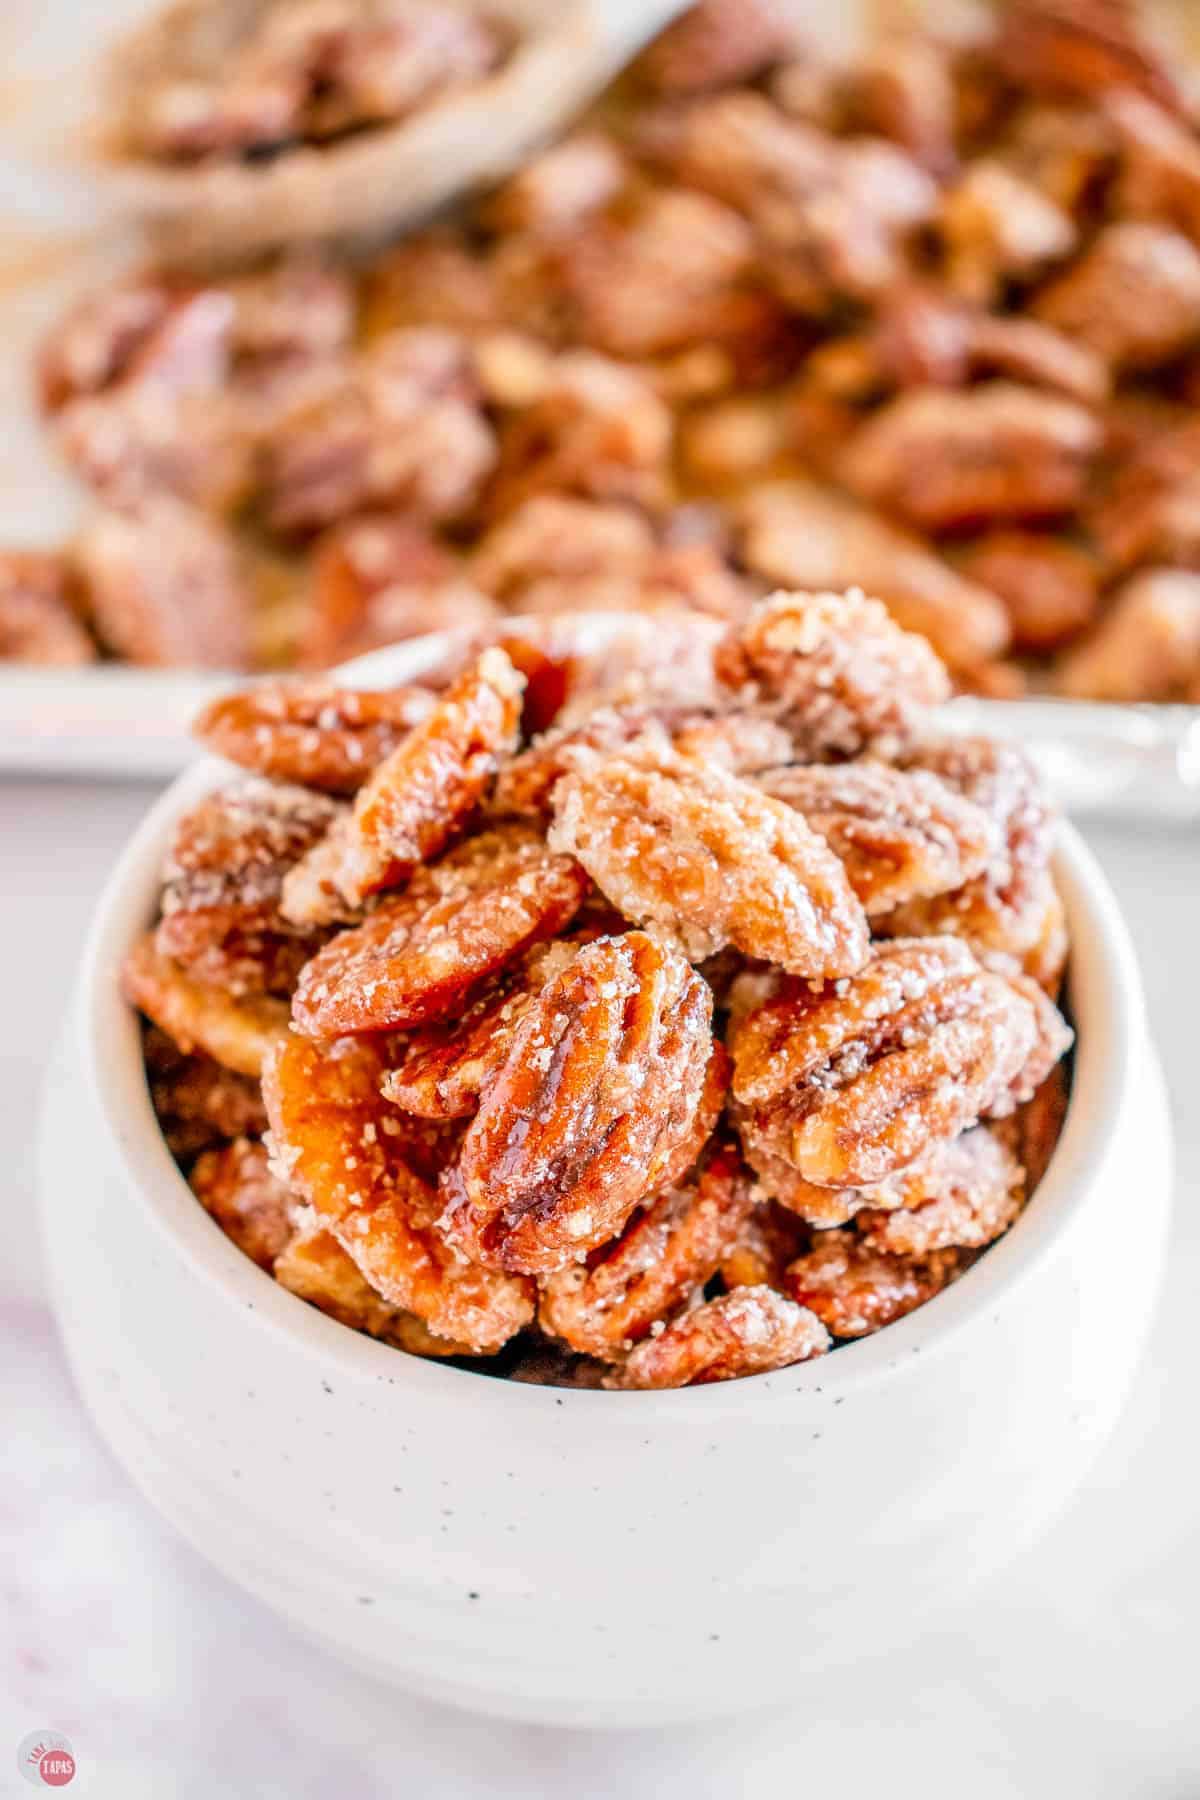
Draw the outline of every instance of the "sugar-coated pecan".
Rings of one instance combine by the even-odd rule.
[[[306,532],[375,505],[402,505],[424,519],[454,518],[472,503],[495,460],[495,441],[477,404],[465,346],[455,334],[434,327],[391,332],[363,352],[338,385],[298,415],[282,420],[268,451],[265,479],[269,521],[280,532]]]
[[[850,1228],[819,1233],[812,1249],[788,1267],[784,1279],[785,1291],[820,1320],[834,1338],[853,1338],[868,1335],[926,1303],[952,1281],[965,1267],[964,1252],[954,1249],[939,1250],[918,1258],[885,1253],[869,1248]]]
[[[1115,92],[1106,97],[1105,113],[1115,126],[1122,153],[1122,166],[1115,199],[1122,213],[1171,223],[1194,240],[1200,240],[1200,145],[1191,129],[1143,96],[1129,90]]]
[[[505,1066],[494,1079],[465,1137],[458,1163],[443,1179],[445,1231],[464,1251],[505,1267],[544,1274],[563,1267],[619,1231],[638,1202],[681,1177],[702,1146],[697,1140],[697,1120],[711,1132],[724,1088],[710,1078],[712,995],[683,957],[634,932],[588,945],[535,999],[516,1030]]]
[[[515,1033],[530,1004],[543,987],[563,971],[592,933],[537,943],[500,971],[497,981],[455,1017],[414,1030],[407,1035],[382,1085],[386,1096],[409,1113],[431,1119],[467,1117],[475,1111],[483,1093],[505,1065]]]
[[[856,894],[869,916],[890,911],[904,900],[956,890],[987,866],[992,848],[992,824],[987,814],[938,778],[923,771],[896,769],[886,764],[861,761],[845,764],[782,767],[758,776],[758,786],[800,812],[838,855]]]
[[[194,1193],[224,1232],[240,1250],[267,1271],[292,1237],[288,1189],[270,1170],[267,1150],[261,1142],[240,1138],[222,1148],[206,1151],[197,1158],[188,1178]]]
[[[1148,94],[1171,107],[1183,102],[1167,45],[1156,33],[1152,17],[1134,0],[1011,0],[1000,16],[1000,29],[994,53],[1003,71],[1020,86],[1038,93],[1062,94],[1092,99],[1118,89],[1130,89]]]
[[[1179,424],[1175,413],[1164,420],[1153,408],[1148,419],[1137,422],[1133,442],[1112,444],[1115,454],[1127,453],[1091,511],[1088,524],[1110,569],[1126,572],[1139,564],[1190,569],[1200,567],[1200,429],[1192,417]]]
[[[710,1280],[731,1250],[753,1204],[751,1180],[734,1146],[718,1145],[688,1181],[657,1196],[633,1215],[621,1235],[594,1252],[584,1264],[576,1263],[543,1280],[538,1315],[541,1327],[580,1353],[617,1361]]]
[[[1045,928],[1053,887],[1049,864],[1053,845],[1053,824],[1047,797],[1035,768],[1021,749],[980,738],[932,740],[911,750],[901,758],[904,767],[929,771],[984,811],[993,822],[993,846],[987,867],[956,891],[928,899],[904,903],[875,929],[892,936],[945,933],[963,937],[979,951],[1000,952],[1019,958],[1037,944]]]
[[[1132,577],[1114,595],[1090,635],[1064,654],[1059,672],[1064,692],[1078,697],[1105,700],[1185,700],[1200,675],[1200,575],[1173,569],[1151,569]]]
[[[483,536],[470,563],[472,577],[482,589],[519,607],[524,590],[543,577],[557,577],[569,582],[593,574],[640,574],[654,549],[652,528],[641,515],[621,505],[605,505],[564,495],[542,494],[524,501]]]
[[[424,609],[425,630],[434,619],[446,620],[450,599],[460,588],[455,557],[421,523],[403,514],[375,513],[353,518],[334,527],[321,538],[313,554],[310,606],[298,657],[303,667],[320,669],[412,633],[393,629],[406,608]],[[475,617],[464,617],[463,624],[483,624],[487,613],[482,604]]]
[[[548,819],[553,815],[552,796],[558,781],[571,769],[583,768],[637,743],[662,751],[674,745],[681,755],[720,765],[735,774],[753,773],[791,755],[791,736],[773,720],[748,712],[723,714],[702,709],[661,707],[653,709],[630,707],[598,707],[580,723],[555,726],[505,765],[496,781],[489,807],[496,815]]]
[[[273,1274],[280,1285],[344,1325],[390,1343],[412,1354],[436,1357],[471,1354],[469,1346],[435,1335],[418,1316],[388,1302],[372,1287],[332,1233],[320,1225],[319,1216],[310,1208],[296,1208],[303,1220],[274,1259]]]
[[[1073,252],[1078,232],[1068,213],[997,160],[985,157],[973,161],[942,197],[938,226],[945,246],[948,281],[954,291],[974,304],[989,306],[1010,279],[1028,279]]]
[[[936,177],[945,177],[953,172],[957,159],[955,143],[958,104],[952,55],[947,45],[913,32],[888,32],[863,50],[842,83],[849,88],[849,103],[855,125],[897,143]]]
[[[95,661],[97,651],[70,602],[68,575],[63,557],[48,552],[0,551],[0,661],[38,665],[73,666]]]
[[[1043,388],[1086,407],[1101,405],[1110,398],[1112,382],[1109,366],[1095,349],[1037,318],[983,314],[973,317],[966,330],[968,363],[972,374],[995,376],[1032,388]]]
[[[180,300],[175,284],[148,270],[125,278],[86,295],[55,323],[42,345],[37,369],[40,398],[47,411],[54,411],[76,397],[101,391],[120,379],[141,349]]]
[[[797,26],[777,0],[702,0],[664,30],[639,57],[634,67],[637,79],[662,93],[683,94],[748,82],[797,48]]]
[[[536,940],[552,936],[568,924],[582,902],[587,884],[585,875],[569,857],[552,853],[534,829],[513,823],[467,840],[437,863],[421,869],[404,892],[384,899],[361,925],[338,933],[302,971],[293,999],[293,1018],[299,1030],[316,1037],[410,1027],[453,1015],[487,978],[496,974]]]
[[[335,803],[306,789],[251,778],[210,794],[178,821],[163,869],[162,915],[154,936],[157,950],[181,963],[194,977],[223,986],[235,994],[266,990],[287,993],[319,941],[297,932],[279,911],[286,872],[323,836],[336,815]]]
[[[1032,1097],[1009,1117],[999,1122],[994,1129],[1010,1149],[1024,1169],[1026,1192],[1032,1194],[1040,1183],[1050,1163],[1063,1128],[1069,1099],[1070,1085],[1067,1069],[1060,1062],[1042,1083]]]
[[[433,1332],[482,1353],[494,1352],[533,1317],[532,1283],[462,1261],[433,1229],[437,1193],[415,1168],[406,1116],[383,1097],[380,1084],[388,1063],[381,1045],[369,1040],[345,1039],[319,1045],[292,1034],[269,1057],[262,1077],[276,1165],[290,1188],[309,1202],[369,1283],[389,1304],[417,1314]]]
[[[152,932],[135,942],[122,964],[121,979],[126,998],[158,1026],[185,1054],[199,1049],[226,1068],[248,1076],[259,1076],[267,1050],[288,1034],[288,1010],[286,1002],[260,993],[236,997],[221,987],[195,980],[178,964],[156,949]]]
[[[153,1104],[169,1148],[177,1158],[185,1158],[232,1138],[260,1136],[267,1126],[258,1080],[231,1071],[203,1053],[183,1054],[171,1038],[154,1025],[146,1025],[143,1036],[143,1048]]]
[[[797,1215],[760,1194],[750,1212],[742,1219],[734,1240],[722,1259],[719,1272],[725,1289],[764,1285],[781,1288],[784,1270],[809,1244],[809,1231]]]
[[[791,1165],[806,1181],[829,1187],[867,1187],[913,1162],[936,1140],[957,1134],[984,1116],[1002,1116],[1031,1094],[1069,1042],[1069,1032],[1055,1012],[1052,1025],[1041,1008],[1054,1009],[1035,984],[984,969],[961,939],[909,939],[877,946],[861,973],[821,989],[785,977],[771,996],[740,1020],[730,1038],[739,1127],[752,1165],[759,1147]]]
[[[436,697],[426,688],[412,686],[380,691],[347,689],[327,682],[293,681],[264,682],[211,702],[197,717],[191,730],[209,749],[265,777],[337,794],[356,792],[373,771],[432,710]]]
[[[723,354],[722,383],[739,370],[752,377],[761,363],[768,366],[785,333],[779,307],[758,287],[753,274],[754,237],[743,218],[716,199],[685,188],[666,187],[649,191],[629,217],[596,219],[565,244],[560,253],[561,276],[580,338],[621,359],[661,357],[699,345],[715,347]]]
[[[1072,510],[1082,499],[1091,466],[1101,446],[1101,427],[1091,413],[1071,401],[1006,382],[994,381],[963,392],[915,391],[894,398],[860,428],[841,460],[841,476],[856,494],[896,512],[924,529],[936,530],[995,519],[1053,516]]]
[[[553,235],[573,232],[614,199],[626,182],[628,167],[621,148],[612,137],[599,130],[581,130],[535,156],[503,184],[486,205],[487,220],[493,230]]]
[[[864,1242],[873,1250],[917,1258],[952,1247],[979,1249],[1001,1235],[1018,1215],[1025,1198],[1024,1170],[997,1132],[986,1126],[978,1126],[939,1146],[922,1168],[922,1185],[929,1198],[909,1199],[904,1205],[882,1211],[868,1207],[857,1214],[856,1227]]]
[[[213,667],[233,670],[245,666],[249,653],[249,587],[234,541],[221,526],[165,494],[154,496],[131,511],[103,511],[88,523],[77,542],[74,555],[98,635],[107,646],[131,662],[147,666]]]
[[[976,667],[1004,652],[1010,632],[1001,600],[956,572],[920,540],[845,497],[806,481],[770,483],[750,493],[739,508],[741,558],[751,570],[784,587],[817,591],[841,591],[856,587],[879,598],[899,625],[926,638],[954,670]]]
[[[965,574],[1002,598],[1010,616],[1014,650],[1037,652],[1052,650],[1078,633],[1089,622],[1097,609],[1100,569],[1095,555],[1060,536],[1007,528],[987,532],[967,546],[959,565]]]
[[[377,766],[357,795],[351,817],[337,834],[314,851],[322,883],[333,886],[352,907],[379,889],[401,885],[421,863],[438,854],[476,808],[504,756],[516,746],[524,680],[503,651],[490,647],[441,695],[436,704]],[[301,864],[295,885],[304,890],[307,870]]]
[[[632,752],[569,773],[554,789],[551,845],[576,857],[608,899],[626,915],[699,960],[731,944],[746,954],[809,976],[837,976],[861,966],[869,948],[866,919],[837,858],[795,812],[743,780],[669,752]]]
[[[718,676],[728,687],[777,712],[791,732],[798,752],[805,757],[852,756],[877,740],[905,742],[926,720],[930,708],[948,696],[949,684],[944,670],[927,643],[898,626],[881,603],[853,590],[848,594],[779,592],[759,605],[722,643],[715,658]]]
[[[1200,251],[1188,238],[1166,226],[1142,221],[1119,221],[1105,226],[1079,261],[1035,298],[1034,315],[1091,348],[1121,369],[1147,369],[1167,362],[1200,339]]]
[[[569,351],[557,360],[542,393],[533,404],[515,414],[501,434],[499,462],[487,496],[492,513],[503,513],[542,491],[574,493],[604,501],[626,501],[648,505],[659,504],[665,492],[665,464],[672,442],[672,416],[646,379],[627,366],[591,351]]]
[[[630,1389],[660,1389],[702,1384],[768,1372],[803,1361],[829,1350],[829,1332],[816,1314],[766,1286],[739,1287],[679,1316],[658,1335],[647,1338],[634,1349],[610,1385]]]

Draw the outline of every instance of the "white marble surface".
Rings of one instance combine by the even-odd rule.
[[[56,1728],[72,1740],[80,1771],[70,1791],[111,1800],[377,1799],[416,1790],[426,1800],[572,1795],[572,1800],[748,1795],[751,1800],[921,1792],[924,1800],[1083,1800],[1193,1800],[1200,1795],[1200,1435],[1197,1431],[1197,1294],[1200,1290],[1200,1123],[1195,1102],[1200,965],[1195,946],[1200,834],[1091,833],[1126,906],[1144,961],[1154,1024],[1173,1089],[1180,1149],[1174,1257],[1155,1335],[1130,1409],[1085,1492],[1047,1539],[965,1617],[914,1643],[902,1661],[865,1661],[855,1680],[806,1689],[788,1711],[694,1729],[600,1735],[505,1726],[409,1699],[342,1670],[217,1577],[150,1512],[96,1439],[73,1395],[46,1306],[34,1216],[33,1127],[37,1092],[93,894],[148,797],[148,790],[31,782],[0,787],[5,902],[0,947],[0,1165],[5,1185],[5,1255],[0,1262],[0,1334],[8,1473],[0,1499],[4,1602],[0,1671],[0,1792],[29,1792],[14,1772],[15,1747],[30,1730]],[[1137,1231],[1138,1196],[1129,1194],[1129,1231]]]

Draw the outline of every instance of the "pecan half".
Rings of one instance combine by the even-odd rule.
[[[537,997],[516,1030],[507,1062],[493,1081],[465,1137],[458,1165],[443,1178],[446,1232],[465,1252],[512,1269],[552,1273],[619,1231],[634,1207],[648,1195],[679,1179],[698,1152],[697,1121],[709,1135],[724,1093],[710,1081],[712,995],[682,957],[635,932],[589,944]]]
[[[840,976],[860,966],[868,951],[866,920],[837,858],[795,812],[742,780],[667,751],[613,757],[566,775],[555,789],[551,846],[575,856],[618,910],[701,961],[730,943],[745,953],[809,976]]]
[[[953,1136],[985,1116],[999,1117],[1030,1096],[1069,1041],[1069,1032],[1036,985],[984,969],[964,942],[946,937],[907,940],[878,946],[860,974],[818,991],[799,981],[782,979],[776,991],[738,1022],[731,1039],[739,1129],[752,1165],[759,1148],[791,1165],[805,1181],[828,1187],[866,1187],[913,1162],[937,1139]]]
[[[413,686],[383,691],[353,690],[321,682],[277,681],[260,683],[211,702],[193,721],[192,733],[213,752],[275,781],[293,783],[339,795],[356,792],[375,769],[433,709],[436,697],[425,688]]]
[[[219,1149],[206,1151],[197,1158],[188,1179],[193,1191],[226,1235],[261,1268],[270,1270],[277,1255],[284,1249],[292,1236],[288,1190],[270,1170],[267,1151],[261,1143],[241,1138]]]
[[[594,1252],[585,1264],[575,1264],[543,1280],[538,1315],[542,1327],[580,1353],[617,1361],[710,1280],[732,1248],[753,1204],[752,1184],[735,1147],[718,1146],[688,1182],[665,1191],[632,1216],[621,1235]]]
[[[820,1355],[829,1348],[829,1333],[814,1312],[792,1302],[768,1286],[740,1287],[679,1316],[656,1337],[647,1338],[633,1350],[619,1374],[611,1378],[609,1385],[634,1389],[675,1388],[769,1372]]]
[[[437,1193],[418,1171],[406,1117],[381,1095],[381,1081],[388,1065],[381,1045],[366,1039],[345,1039],[319,1045],[292,1034],[269,1057],[263,1072],[263,1090],[271,1126],[275,1163],[291,1188],[308,1201],[371,1286],[391,1305],[416,1313],[434,1333],[485,1354],[495,1351],[533,1317],[532,1283],[464,1262],[443,1242],[433,1226]]]
[[[966,1260],[963,1252],[955,1249],[939,1250],[921,1258],[882,1253],[868,1247],[851,1229],[842,1229],[820,1233],[812,1249],[787,1268],[784,1279],[785,1291],[820,1320],[834,1338],[853,1338],[871,1334],[927,1302],[961,1273]]]

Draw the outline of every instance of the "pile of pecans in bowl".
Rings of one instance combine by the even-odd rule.
[[[1016,1219],[1050,1156],[1066,1103],[1062,1060],[1072,1037],[1055,1004],[1067,948],[1044,799],[1021,752],[981,739],[938,738],[931,717],[949,682],[929,646],[857,593],[776,593],[724,634],[699,617],[613,643],[596,659],[571,655],[562,625],[469,647],[425,685],[376,692],[280,681],[216,701],[198,721],[201,740],[252,772],[209,793],[177,822],[164,869],[159,920],[125,960],[124,991],[145,1016],[147,1077],[166,1140],[220,1228],[286,1287],[347,1324],[407,1349],[542,1383],[671,1388],[777,1369],[878,1329],[937,1294]]]
[[[733,622],[771,587],[862,587],[933,644],[961,688],[1002,697],[1043,690],[1102,700],[1200,699],[1200,143],[1194,99],[1132,0],[1008,0],[982,35],[902,34],[837,67],[798,45],[775,0],[705,0],[665,34],[574,131],[459,216],[353,264],[290,259],[232,274],[143,268],[84,300],[47,340],[39,377],[49,430],[99,503],[74,545],[44,559],[0,558],[0,657],[63,662],[105,653],[147,665],[328,667],[360,651],[438,627],[480,626],[504,614],[690,605]]]

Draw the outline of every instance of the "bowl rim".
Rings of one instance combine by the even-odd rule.
[[[353,1379],[380,1382],[463,1406],[473,1391],[491,1406],[554,1408],[570,1401],[599,1425],[602,1411],[631,1407],[699,1424],[721,1412],[759,1413],[787,1394],[842,1394],[887,1377],[917,1353],[933,1354],[1009,1296],[1046,1260],[1083,1209],[1111,1146],[1136,1072],[1134,1054],[1144,1032],[1144,1006],[1137,960],[1120,909],[1099,864],[1072,826],[1060,824],[1054,866],[1072,940],[1068,985],[1077,1030],[1071,1093],[1062,1132],[1041,1182],[1019,1221],[958,1280],[920,1308],[875,1334],[839,1346],[836,1353],[760,1375],[688,1388],[634,1392],[548,1387],[502,1379],[411,1355],[338,1323],[286,1290],[235,1247],[199,1204],[167,1148],[152,1107],[135,1012],[121,993],[119,972],[124,953],[153,918],[166,842],[178,816],[238,770],[218,757],[205,756],[165,789],[124,847],[101,893],[84,947],[76,991],[75,1036],[81,1071],[112,1154],[144,1216],[172,1250],[222,1301],[304,1355]],[[471,633],[438,633],[406,641],[344,666],[335,679],[375,685],[417,679]]]

